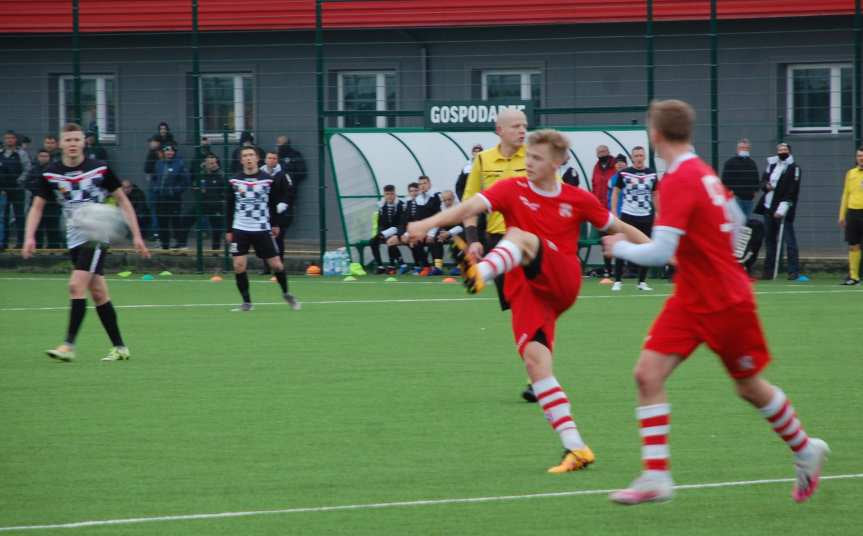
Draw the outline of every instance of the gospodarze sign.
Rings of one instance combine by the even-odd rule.
[[[506,109],[514,109],[523,111],[530,121],[533,114],[532,101],[498,101],[494,102],[478,101],[460,102],[434,102],[426,103],[425,116],[426,129],[441,130],[460,128],[473,128],[482,129],[493,128],[499,114]]]

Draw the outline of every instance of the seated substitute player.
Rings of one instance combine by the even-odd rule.
[[[226,239],[230,244],[236,283],[243,300],[242,304],[234,311],[251,311],[253,307],[251,302],[247,269],[247,257],[250,246],[254,247],[256,255],[265,261],[274,274],[280,286],[284,300],[295,310],[300,309],[300,304],[288,290],[287,277],[274,238],[279,232],[279,214],[277,207],[286,203],[287,193],[284,189],[285,181],[275,181],[258,167],[258,149],[253,146],[242,147],[239,154],[242,168],[239,174],[229,181],[229,186],[226,190],[226,225],[232,231],[226,234]]]
[[[808,437],[783,391],[761,378],[761,372],[770,360],[748,277],[733,255],[732,233],[742,226],[744,217],[732,195],[724,186],[714,170],[692,153],[690,144],[695,114],[689,104],[678,100],[654,101],[648,111],[649,136],[657,152],[670,165],[659,186],[659,195],[662,208],[650,243],[636,245],[627,241],[620,234],[603,238],[606,253],[644,265],[662,266],[676,255],[675,289],[651,328],[635,369],[639,403],[636,413],[640,426],[644,472],[628,488],[611,494],[611,500],[625,505],[670,499],[674,493],[669,468],[670,407],[664,387],[665,379],[702,343],[706,343],[720,358],[734,382],[738,394],[756,408],[793,452],[796,479],[791,496],[797,503],[807,500],[817,488],[821,468],[829,449],[824,440]]]
[[[427,263],[427,253],[424,246],[425,236],[419,238],[411,237],[405,230],[407,226],[410,222],[421,220],[422,210],[422,206],[416,201],[420,191],[418,182],[412,182],[408,184],[408,199],[404,202],[405,206],[401,228],[404,231],[400,238],[401,243],[409,247],[413,256],[414,268],[414,272],[418,275]],[[403,265],[402,272],[403,274],[408,268]]]
[[[504,285],[505,297],[511,305],[513,330],[518,352],[524,361],[528,376],[547,420],[559,435],[565,450],[561,464],[549,468],[550,474],[581,470],[595,461],[594,454],[583,440],[572,418],[569,400],[551,370],[556,319],[575,303],[582,279],[577,247],[580,226],[585,220],[600,229],[624,233],[635,242],[649,240],[640,231],[618,220],[587,191],[558,181],[555,172],[566,158],[570,142],[560,133],[553,130],[540,130],[529,135],[526,153],[526,177],[515,177],[501,180],[458,206],[446,210],[430,218],[409,224],[410,237],[421,238],[430,229],[454,224],[487,211],[499,211],[508,223],[505,235],[479,263],[472,253],[461,253],[463,276],[470,293],[479,291],[498,275],[508,272]],[[459,236],[456,240],[464,252],[468,246]]]
[[[384,199],[379,202],[376,217],[375,234],[370,241],[370,246],[376,265],[377,274],[388,273],[393,274],[402,262],[399,250],[399,238],[403,231],[403,224],[404,202],[397,198],[395,186],[390,184],[384,186]],[[384,267],[381,257],[380,247],[383,243],[388,246],[389,268]]]
[[[53,195],[62,207],[66,223],[67,242],[73,267],[69,282],[70,314],[66,338],[63,344],[46,352],[51,358],[68,362],[75,358],[75,341],[86,313],[86,296],[88,289],[96,307],[96,311],[114,347],[102,361],[129,360],[130,352],[123,340],[118,325],[117,316],[109,295],[107,282],[103,276],[103,266],[108,244],[102,241],[93,241],[93,236],[76,226],[74,216],[77,211],[92,203],[103,203],[109,195],[114,197],[131,231],[134,247],[142,257],[148,258],[150,254],[142,238],[134,209],[122,189],[121,184],[108,165],[103,162],[85,158],[85,138],[83,130],[79,125],[70,123],[64,126],[60,134],[61,160],[45,165],[39,182],[34,186],[33,199],[26,223],[26,237],[22,253],[24,259],[30,258],[36,249],[35,236],[48,198]]]

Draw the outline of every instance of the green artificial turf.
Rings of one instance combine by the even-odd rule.
[[[863,288],[840,288],[832,278],[804,283],[757,283],[759,307],[775,360],[764,375],[788,393],[809,433],[827,439],[833,451],[824,475],[851,477],[825,480],[809,504],[797,505],[790,500],[791,482],[749,482],[793,477],[790,453],[753,408],[738,400],[717,358],[702,348],[670,379],[672,471],[677,485],[729,483],[733,486],[681,488],[672,503],[625,508],[609,503],[605,491],[625,486],[640,470],[632,368],[644,336],[671,286],[655,280],[653,293],[638,292],[630,281],[619,294],[586,278],[580,301],[558,322],[555,373],[569,395],[580,430],[597,455],[597,463],[585,471],[555,477],[544,472],[561,456],[559,442],[536,406],[519,400],[526,378],[509,330],[509,313],[500,313],[493,292],[469,298],[458,285],[440,283],[440,278],[400,277],[396,284],[371,276],[346,284],[337,279],[291,278],[291,289],[304,304],[296,313],[281,301],[276,283],[252,278],[253,313],[231,313],[239,298],[231,276],[216,284],[204,277],[180,276],[144,281],[135,273],[129,280],[108,276],[123,335],[133,354],[130,362],[100,363],[110,346],[94,310],[88,310],[73,363],[53,362],[42,352],[62,341],[68,312],[64,277],[0,275],[0,529],[136,518],[121,524],[23,530],[26,534],[171,535],[345,534],[358,535],[449,534],[683,534],[860,534],[863,493],[862,434],[860,430]],[[239,512],[245,516],[153,520],[165,517]]]

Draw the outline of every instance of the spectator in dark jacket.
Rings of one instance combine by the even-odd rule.
[[[172,132],[167,122],[163,121],[159,123],[157,134],[152,138],[159,142],[159,146],[172,145],[176,145],[176,141]]]
[[[765,227],[764,232],[766,247],[766,255],[763,278],[772,279],[775,263],[781,259],[781,246],[778,242],[778,234],[782,227],[782,240],[786,247],[788,280],[796,280],[799,276],[799,263],[797,243],[793,224],[795,217],[800,184],[801,172],[792,155],[790,144],[780,143],[777,147],[777,155],[769,158],[767,168],[762,176],[761,187],[763,193],[756,206],[754,212],[763,215]]]
[[[108,163],[108,153],[99,143],[95,132],[87,132],[85,140],[86,145],[85,148],[85,157],[89,159],[96,160]]]
[[[395,185],[385,185],[383,189],[384,199],[378,203],[378,210],[374,217],[373,228],[373,235],[370,241],[370,247],[375,260],[377,273],[381,274],[385,272],[393,274],[402,263],[399,247],[399,238],[404,231],[403,225],[404,213],[404,203],[396,197]],[[389,268],[384,267],[381,257],[380,248],[381,244],[388,246]]]
[[[277,153],[278,161],[284,171],[292,180],[295,188],[307,178],[307,167],[302,153],[290,145],[290,139],[286,136],[279,136],[277,139]]]
[[[267,152],[265,158],[265,162],[260,170],[270,175],[274,181],[274,188],[279,188],[284,194],[283,201],[276,205],[276,209],[281,218],[282,223],[279,227],[279,233],[274,237],[280,259],[284,259],[284,238],[285,230],[288,224],[292,209],[294,185],[292,179],[283,169],[278,160],[277,152]],[[265,263],[263,274],[270,274],[269,265]]]
[[[183,195],[190,183],[189,174],[183,159],[177,156],[176,149],[173,145],[165,145],[163,149],[164,159],[157,162],[153,189],[156,200],[156,211],[160,222],[159,236],[163,249],[168,249],[173,235],[175,249],[185,249],[187,241],[186,230],[182,218],[182,201]]]
[[[135,212],[137,218],[139,222],[148,222],[149,209],[144,192],[136,185],[129,180],[122,180],[121,185],[122,189],[128,198]],[[131,230],[128,234],[131,239]]]
[[[65,233],[61,232],[60,225],[61,208],[56,199],[52,198],[47,200],[36,237],[38,248],[43,243],[42,236],[44,230],[44,247],[51,249],[63,248],[65,244],[64,237]],[[36,192],[44,179],[42,175],[44,168],[52,162],[51,151],[43,147],[38,153],[29,173],[27,187],[31,192]]]
[[[4,207],[0,217],[0,246],[0,250],[7,249],[10,223],[10,211],[15,216],[16,238],[18,247],[23,247],[25,214],[24,209],[26,183],[31,165],[29,155],[20,148],[17,134],[9,129],[3,136],[3,145],[0,149],[0,195],[5,195],[5,204],[0,203]]]
[[[751,147],[748,138],[741,138],[737,144],[737,154],[725,162],[721,176],[722,182],[733,192],[738,203],[747,219],[752,212],[754,195],[760,189],[760,176],[757,165],[750,155]]]
[[[225,200],[227,183],[221,168],[221,164],[217,156],[211,153],[205,157],[199,181],[202,195],[202,213],[209,226],[211,234],[212,248],[217,250],[221,248],[221,238],[224,231],[225,215]]]

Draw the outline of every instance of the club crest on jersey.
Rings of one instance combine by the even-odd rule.
[[[565,203],[561,203],[559,206],[559,212],[560,216],[567,218],[571,218],[573,214],[573,208],[571,204]]]
[[[755,368],[754,359],[750,356],[746,355],[738,358],[737,363],[738,370],[744,371],[748,370],[752,370]]]
[[[527,206],[530,210],[534,211],[538,211],[540,207],[541,206],[537,203],[533,203],[528,200],[525,196],[519,196],[519,198],[525,206]]]

